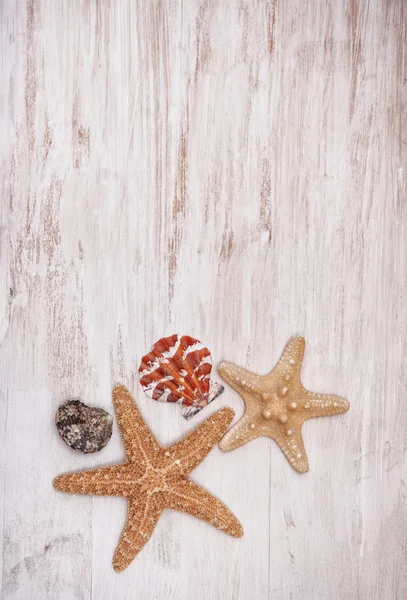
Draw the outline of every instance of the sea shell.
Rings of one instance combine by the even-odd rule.
[[[106,446],[112,435],[113,417],[103,409],[94,407],[90,407],[78,400],[69,400],[61,405],[56,412],[55,421],[59,434],[65,443],[76,451],[84,453],[91,453],[99,451]]]
[[[183,416],[188,419],[195,415],[224,391],[224,387],[220,384],[211,381],[209,377],[212,367],[211,353],[200,341],[189,336],[179,336],[175,334],[169,337],[162,338],[155,343],[149,353],[143,357],[139,368],[140,382],[146,394],[154,400],[165,402],[181,404]]]

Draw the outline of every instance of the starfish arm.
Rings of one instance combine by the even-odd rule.
[[[162,448],[148,428],[133,398],[130,393],[124,385],[116,385],[113,390],[113,403],[115,408],[116,416],[120,432],[125,448],[127,459],[133,462],[145,461],[147,457],[158,453]]]
[[[255,374],[247,370],[232,363],[222,362],[218,367],[218,373],[231,387],[241,395],[246,405],[250,401],[251,395],[260,394],[263,392],[262,383],[263,377]]]
[[[188,474],[200,464],[224,434],[234,417],[234,412],[230,407],[225,407],[218,411],[208,418],[197,427],[178,442],[171,446],[166,450],[165,455],[177,461],[177,470],[184,474]]]
[[[133,560],[150,538],[162,513],[162,509],[155,500],[153,496],[147,496],[147,493],[142,493],[136,498],[132,498],[128,500],[128,508],[126,522],[114,554],[113,561],[113,567],[116,572],[123,571]]]
[[[309,469],[309,465],[300,428],[296,429],[298,430],[288,429],[289,435],[277,435],[273,438],[279,446],[286,458],[293,468],[295,470],[300,473],[306,473]]]
[[[119,464],[113,466],[105,467],[86,471],[72,472],[60,475],[55,478],[53,482],[54,488],[62,492],[89,495],[116,496],[126,496],[129,489],[128,473],[126,464]]]
[[[240,420],[226,433],[219,443],[219,447],[226,452],[231,451],[263,435],[267,435],[257,425],[257,419],[251,406],[247,405],[247,410]],[[250,427],[255,424],[254,428]]]
[[[172,487],[171,491],[165,493],[165,499],[166,507],[174,510],[181,511],[207,522],[217,528],[234,537],[243,537],[243,529],[240,523],[233,513],[227,508],[225,504],[208,492],[189,479],[181,479]]]
[[[349,410],[350,404],[346,399],[334,395],[320,394],[316,394],[305,390],[298,405],[306,411],[306,418],[311,418],[345,413]]]
[[[279,361],[275,368],[265,378],[275,381],[276,377],[283,376],[289,381],[293,381],[295,383],[299,383],[302,363],[305,349],[305,339],[302,337],[295,337],[287,344]]]

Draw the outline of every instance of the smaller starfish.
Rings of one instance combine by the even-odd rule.
[[[305,339],[297,336],[288,343],[278,364],[270,374],[261,377],[230,363],[221,363],[218,368],[219,375],[242,396],[246,406],[245,413],[238,423],[228,431],[219,444],[220,448],[225,451],[233,450],[260,436],[267,436],[274,439],[294,469],[301,473],[308,472],[309,466],[301,432],[302,424],[310,418],[345,413],[349,408],[349,402],[345,399],[335,396],[309,392],[301,384],[300,375],[305,346]]]
[[[186,476],[201,463],[223,435],[233,419],[234,413],[228,406],[218,411],[183,438],[168,448],[163,448],[149,430],[137,406],[127,389],[122,384],[113,388],[113,400],[120,432],[124,443],[127,459],[125,463],[90,470],[64,474],[55,478],[53,484],[56,489],[65,492],[89,495],[120,496],[128,500],[127,520],[113,558],[113,566],[116,571],[124,571],[150,538],[163,510],[167,508],[185,512],[203,520],[234,537],[241,537],[244,531],[238,520],[224,504]]]

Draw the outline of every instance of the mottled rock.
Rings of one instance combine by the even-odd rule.
[[[78,400],[69,400],[61,405],[57,410],[55,420],[59,434],[65,443],[76,451],[84,453],[92,453],[101,450],[108,442],[112,436],[113,417],[103,409],[94,407],[90,407]]]

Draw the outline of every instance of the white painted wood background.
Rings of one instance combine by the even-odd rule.
[[[1,598],[9,600],[87,599],[250,600],[404,600],[407,588],[407,277],[406,171],[407,167],[407,4],[402,0],[303,1],[299,0],[138,0],[1,0],[1,111],[0,480]],[[275,444],[265,437],[227,455],[216,448],[193,477],[225,502],[244,523],[245,537],[237,541],[187,515],[166,511],[148,545],[124,574],[115,575],[110,562],[125,519],[126,503],[120,499],[70,496],[55,492],[50,482],[57,473],[119,461],[125,456],[116,427],[110,445],[94,456],[76,455],[59,440],[53,421],[56,406],[71,396],[112,411],[111,387],[118,380],[131,388],[149,425],[162,443],[172,442],[222,405],[231,405],[240,417],[243,401],[230,389],[188,424],[175,407],[155,404],[142,394],[136,374],[140,358],[159,337],[176,332],[194,335],[209,345],[216,363],[225,358],[263,374],[273,366],[288,339],[298,333],[308,339],[302,380],[310,390],[344,395],[352,402],[349,414],[306,422],[303,432],[312,470],[305,476],[294,473]]]

